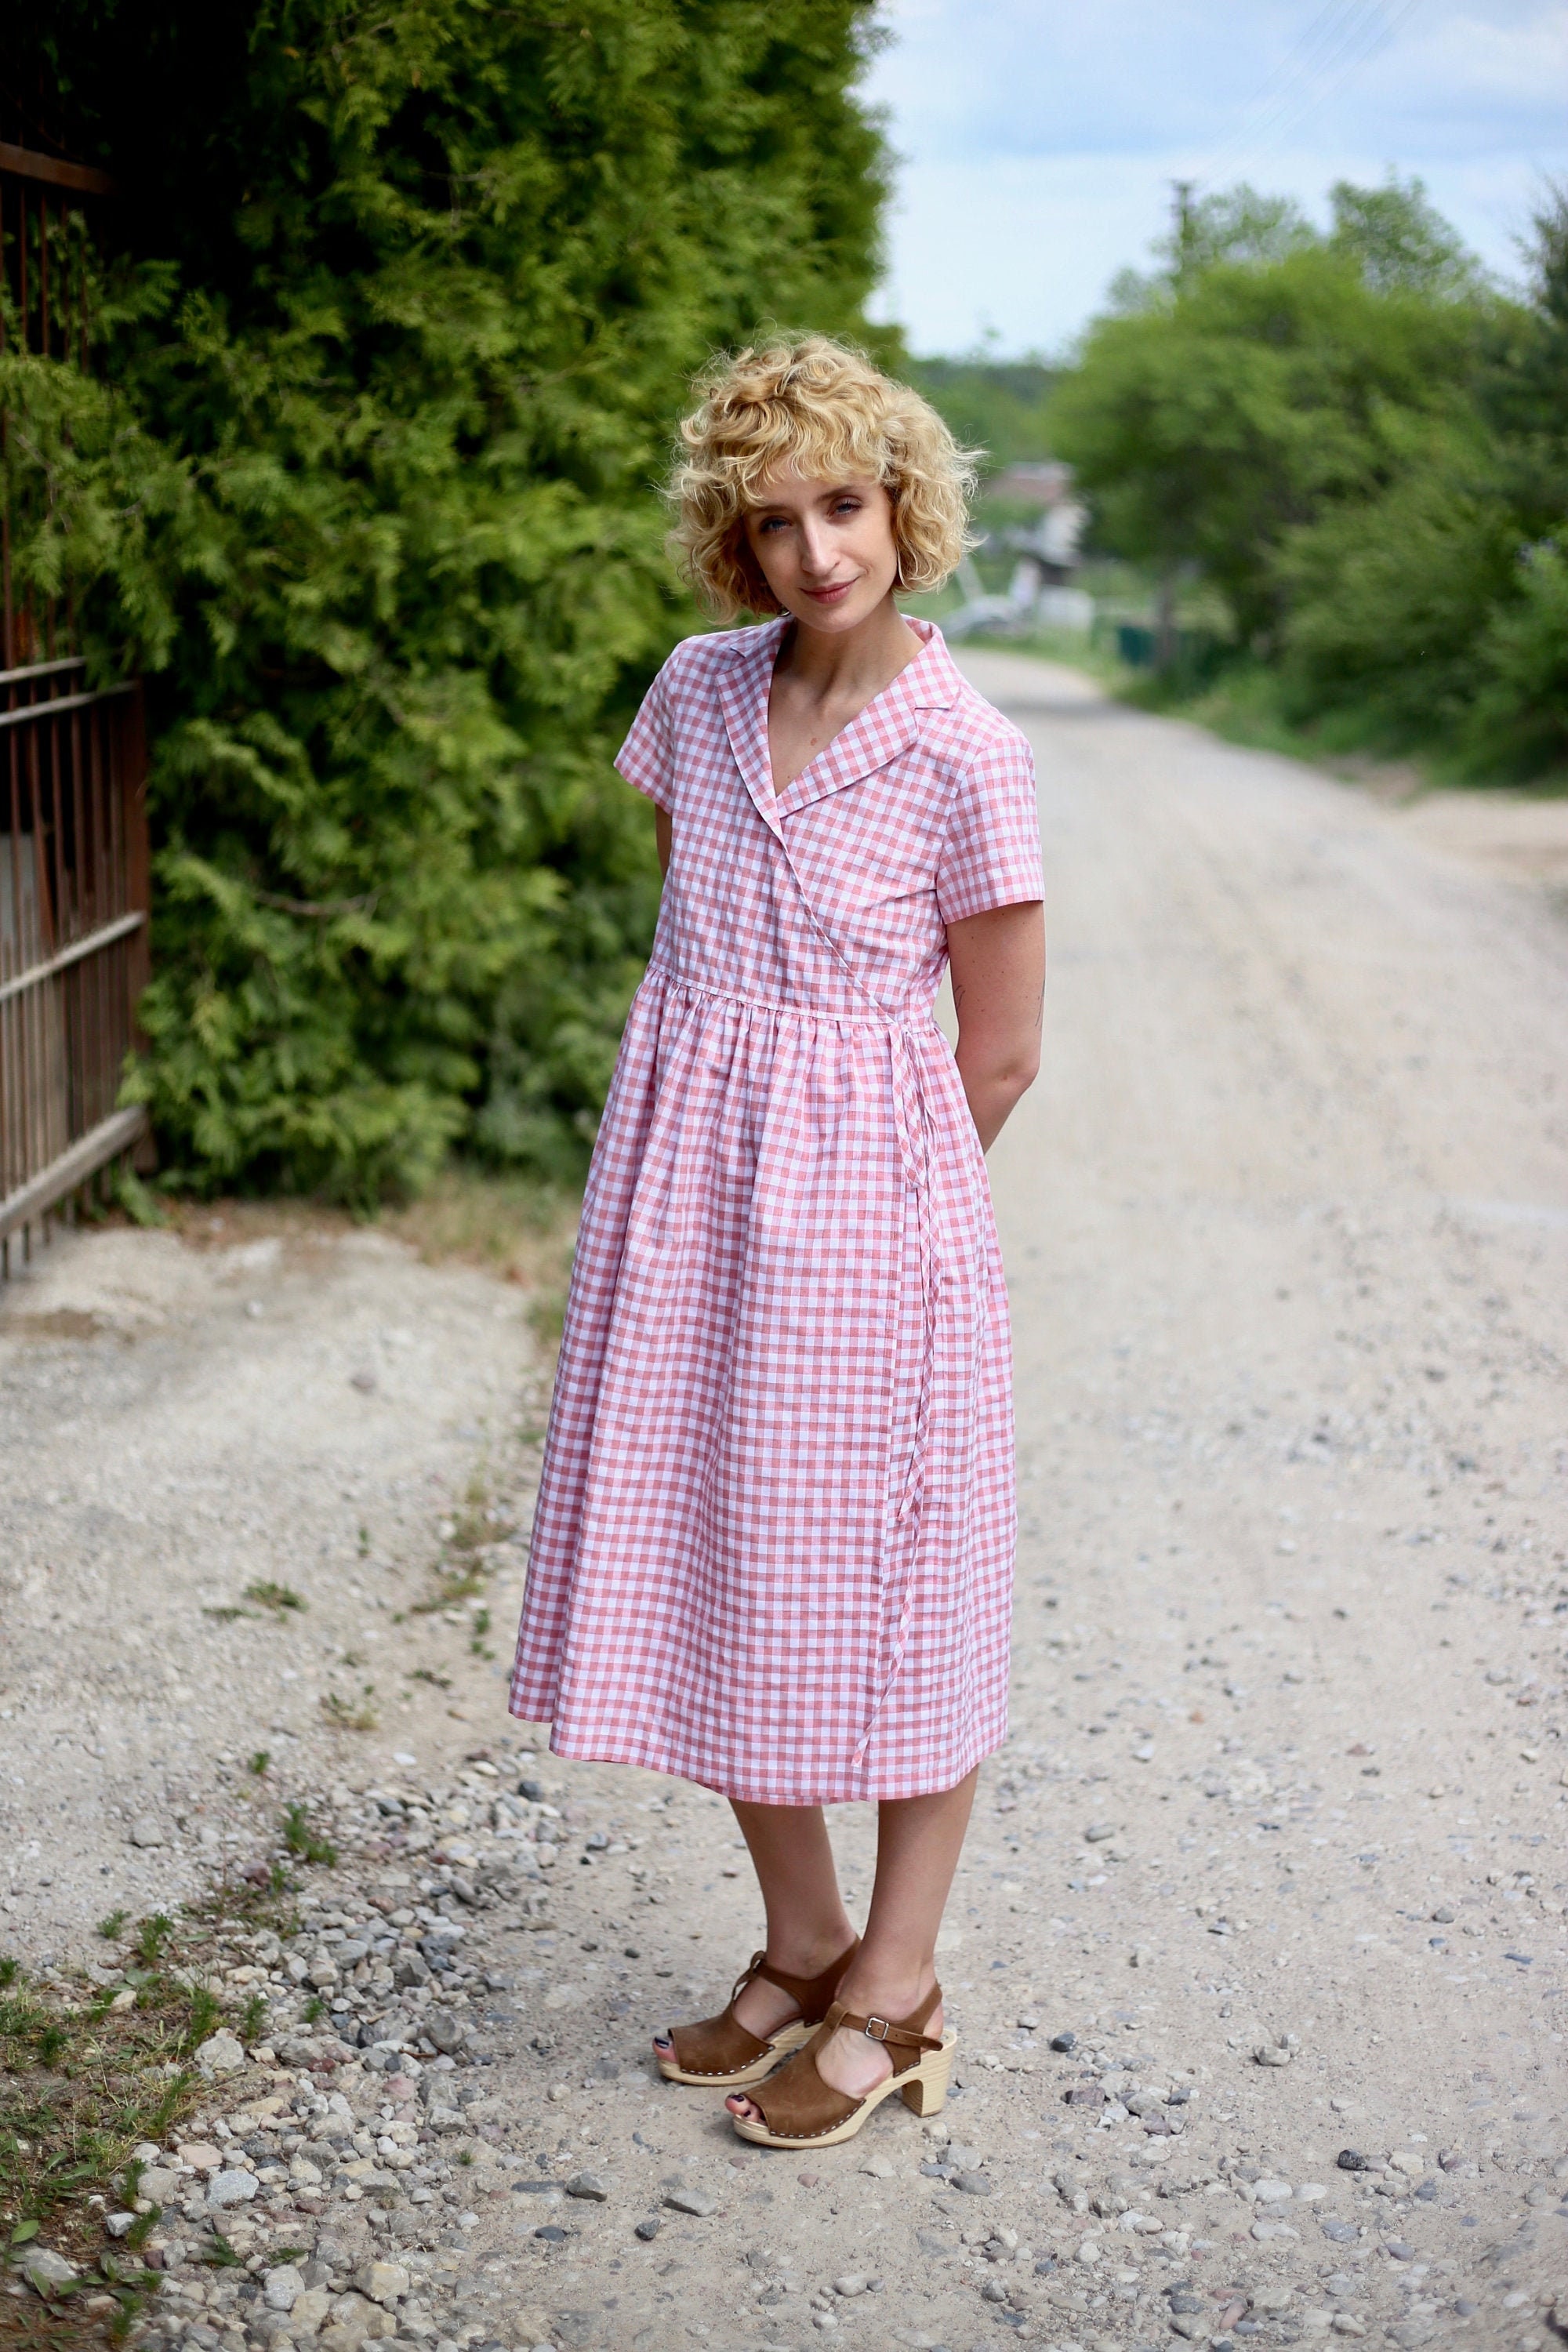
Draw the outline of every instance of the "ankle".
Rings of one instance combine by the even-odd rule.
[[[862,1950],[850,1965],[839,1989],[839,2000],[846,2009],[861,2015],[880,2017],[895,2022],[917,2013],[931,1996],[937,1986],[932,1964],[866,1961]]]
[[[799,1928],[767,1937],[766,1957],[772,1965],[785,1973],[807,1979],[821,1975],[847,1952],[855,1941],[855,1931],[847,1918],[839,1927],[804,1935]]]

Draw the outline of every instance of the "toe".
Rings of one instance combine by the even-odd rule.
[[[668,2055],[673,2052],[673,2042],[669,2034],[666,2033],[653,2037],[653,2047],[662,2054]]]

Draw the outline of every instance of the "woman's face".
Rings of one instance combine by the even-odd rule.
[[[806,478],[790,466],[765,477],[745,518],[746,539],[760,569],[780,606],[803,626],[831,635],[846,634],[869,617],[892,593],[898,569],[891,502],[886,488],[872,479],[831,483]]]

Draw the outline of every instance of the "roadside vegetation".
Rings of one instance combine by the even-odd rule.
[[[1518,291],[1490,284],[1415,183],[1333,189],[1329,228],[1317,230],[1292,204],[1242,188],[1199,204],[1146,275],[1126,274],[1053,392],[1049,446],[1072,462],[1092,504],[1094,549],[1135,568],[1149,584],[1152,671],[1132,690],[1151,706],[1184,709],[1238,739],[1310,753],[1412,757],[1450,781],[1568,780],[1568,192],[1548,192],[1537,215]]]
[[[362,1209],[423,1192],[454,1151],[569,1185],[581,1175],[658,904],[651,824],[609,761],[652,672],[694,617],[666,562],[657,485],[692,372],[771,320],[864,335],[886,172],[882,137],[854,89],[873,33],[871,0],[584,0],[563,16],[426,0],[111,8],[43,0],[14,26],[5,68],[69,153],[112,173],[120,193],[104,234],[89,368],[0,348],[11,574],[20,598],[70,600],[99,674],[141,669],[148,680],[154,863],[153,980],[140,1010],[147,1044],[130,1087],[151,1108],[168,1189],[313,1193]]]

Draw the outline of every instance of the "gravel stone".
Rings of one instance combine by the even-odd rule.
[[[668,2191],[663,2200],[665,2205],[677,2211],[699,2218],[707,2218],[718,2211],[718,2199],[702,2189],[682,2187]]]

